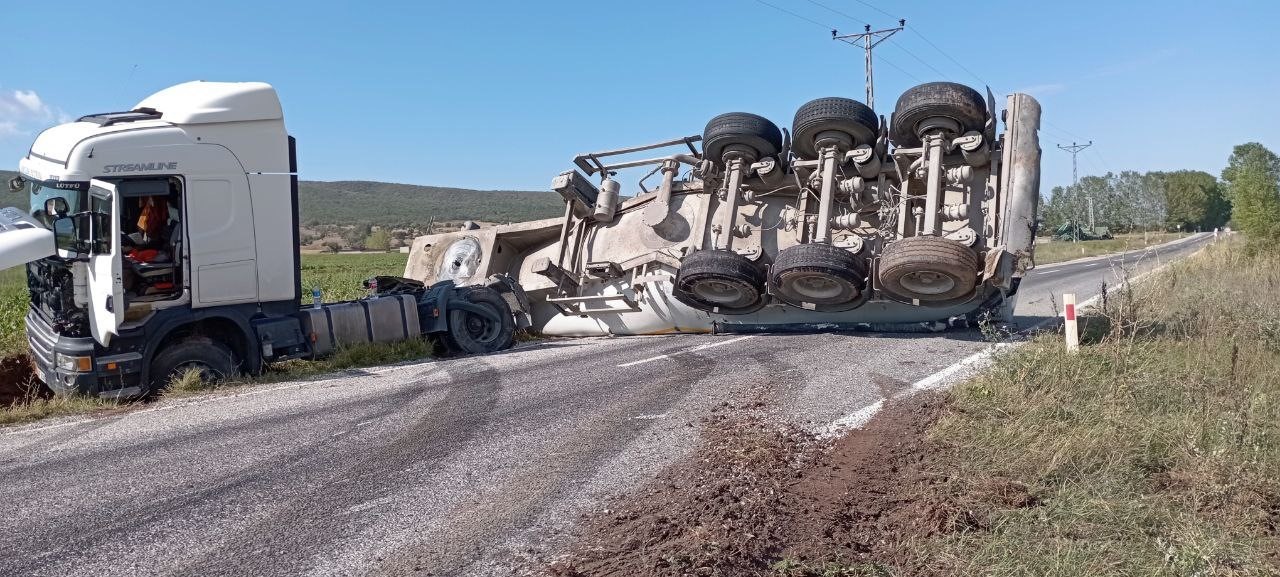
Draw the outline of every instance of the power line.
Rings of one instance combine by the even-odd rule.
[[[891,18],[896,18],[900,17],[889,13],[870,3],[863,0],[854,0],[859,3],[885,15]]]
[[[807,2],[855,22],[857,22],[866,26],[870,26],[870,23],[822,3],[815,0],[806,0]],[[900,43],[896,43],[895,46],[940,76],[941,78],[946,79],[948,75],[944,73],[925,60],[915,54]],[[876,10],[884,13],[884,11],[877,9]]]
[[[762,0],[753,0],[756,2],[800,19],[811,23],[826,29],[832,29],[832,27],[817,21],[811,19],[794,12]]]
[[[805,0],[812,4],[820,7],[835,14],[839,15],[864,25],[870,25],[870,23],[821,3],[814,0]]]
[[[1077,155],[1079,152],[1092,146],[1092,140],[1085,144],[1078,144],[1074,142],[1069,146],[1058,144],[1058,148],[1071,153],[1073,166],[1073,188],[1078,188]],[[1095,225],[1094,218],[1094,210],[1092,193],[1086,196],[1088,208],[1088,215],[1089,227],[1092,231]],[[1078,221],[1076,227],[1078,231]]]
[[[819,26],[825,29],[835,31],[836,29],[821,22],[812,19],[790,10],[786,9],[764,0],[754,0],[755,2],[809,23]],[[920,78],[909,72],[892,61],[882,57],[881,61],[900,72],[906,76],[918,82],[922,82]],[[815,4],[852,19],[857,20],[857,19],[825,6],[816,2],[812,2]]]
[[[1078,144],[1074,142],[1069,146],[1059,144],[1057,147],[1072,154],[1073,164],[1073,186],[1078,184],[1077,158],[1077,154],[1081,151],[1093,145],[1092,140],[1085,144]]]
[[[900,19],[898,27],[871,31],[871,24],[865,24],[864,32],[855,34],[839,35],[835,29],[831,31],[833,39],[842,41],[852,45],[861,47],[865,50],[866,105],[874,110],[874,89],[872,52],[874,47],[885,41],[905,27],[905,20]]]

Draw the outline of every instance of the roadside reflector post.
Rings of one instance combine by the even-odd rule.
[[[1064,328],[1067,351],[1076,353],[1079,349],[1079,338],[1076,305],[1076,295],[1073,293],[1066,293],[1063,295],[1064,311]]]

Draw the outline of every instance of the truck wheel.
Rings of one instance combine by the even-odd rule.
[[[711,119],[704,128],[703,137],[704,158],[722,167],[725,148],[731,145],[745,146],[755,151],[756,155],[755,160],[777,155],[782,147],[782,133],[775,124],[766,118],[753,114],[741,112],[733,112],[719,115]]]
[[[956,241],[934,236],[917,236],[898,240],[886,246],[880,261],[879,278],[882,289],[899,296],[926,302],[946,301],[971,294],[976,285],[979,265],[976,253],[971,249]]]
[[[732,251],[716,250],[699,250],[684,256],[677,274],[673,294],[680,301],[696,309],[724,314],[745,314],[758,309],[763,303],[765,278],[760,268],[746,257]]]
[[[821,133],[831,131],[846,134],[852,141],[852,146],[875,143],[879,125],[879,119],[871,108],[856,100],[838,97],[827,97],[813,100],[801,106],[796,113],[792,124],[793,140],[793,148],[798,156],[803,159],[812,160],[818,158],[818,138]]]
[[[848,251],[828,244],[802,244],[787,248],[779,252],[771,268],[770,285],[773,295],[784,302],[793,306],[826,312],[847,310],[855,306],[864,286],[867,273],[866,259]]]
[[[207,382],[215,382],[236,374],[236,364],[234,356],[230,349],[222,343],[206,337],[192,336],[184,339],[161,350],[153,359],[150,372],[150,381],[147,394],[158,392],[167,387],[172,379],[191,369],[200,371],[202,379]]]
[[[498,292],[488,287],[477,286],[461,289],[456,296],[476,305],[490,308],[496,313],[500,320],[496,322],[483,316],[464,310],[455,308],[448,311],[448,326],[443,338],[445,346],[452,352],[462,354],[481,354],[499,351],[510,347],[514,341],[515,321],[509,306]]]
[[[944,118],[952,120],[959,125],[960,133],[983,129],[987,115],[985,99],[976,91],[964,85],[950,82],[932,82],[916,86],[903,93],[897,101],[890,128],[890,137],[896,146],[910,148],[922,146],[923,121],[933,118]]]

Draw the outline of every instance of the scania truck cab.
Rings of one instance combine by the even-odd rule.
[[[365,301],[301,307],[296,141],[286,132],[281,105],[274,89],[265,83],[188,82],[162,90],[125,112],[94,114],[45,130],[36,138],[9,188],[30,196],[30,214],[6,208],[0,215],[0,268],[26,263],[32,303],[26,321],[31,353],[41,379],[55,391],[133,397],[148,393],[176,373],[192,367],[214,377],[240,372],[255,373],[270,361],[324,354],[347,342],[396,340],[433,332],[447,332],[450,316],[440,310],[450,300],[462,328],[447,341],[465,352],[482,352],[510,345],[510,291],[497,301],[487,292],[397,283],[398,293]]]

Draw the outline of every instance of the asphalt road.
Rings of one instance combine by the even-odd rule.
[[[347,372],[327,378],[161,402],[145,409],[100,417],[47,421],[0,432],[0,575],[314,575],[347,574],[510,575],[542,551],[554,551],[577,517],[602,499],[637,485],[694,447],[698,420],[717,408],[758,397],[775,417],[816,429],[887,396],[986,346],[974,330],[937,334],[708,335],[567,340],[526,345],[501,354]],[[1116,278],[1112,258],[1038,268],[1024,281],[1017,319],[1026,327],[1053,316],[1048,295],[1075,290],[1082,301]],[[1133,275],[1198,249],[1208,239],[1201,237],[1154,252],[1124,256]]]

